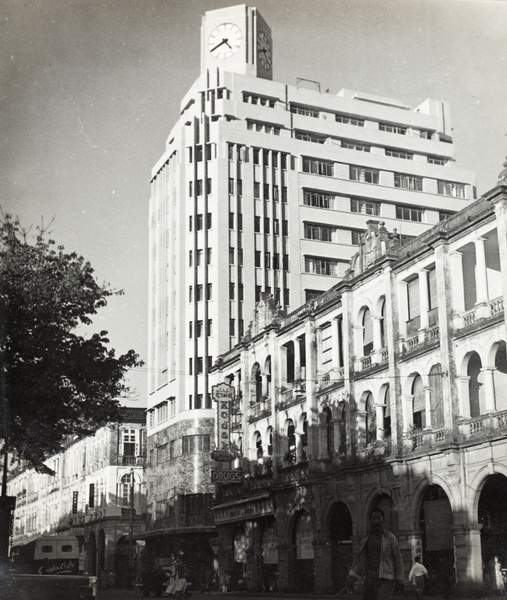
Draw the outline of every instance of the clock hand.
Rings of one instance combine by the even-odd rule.
[[[228,40],[227,38],[223,38],[221,42],[219,43],[213,48],[209,51],[211,52],[215,51],[217,49],[225,43],[226,44],[230,47],[229,43],[228,45]]]

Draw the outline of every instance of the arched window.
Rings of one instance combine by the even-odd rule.
[[[414,379],[412,386],[413,406],[413,427],[417,429],[423,429],[426,425],[426,421],[425,398],[422,379],[418,374]]]
[[[125,506],[130,505],[131,488],[133,481],[131,473],[127,473],[121,477],[121,481],[120,488],[120,492],[121,504]]]
[[[263,458],[264,450],[263,452],[262,438],[261,434],[257,431],[255,434],[255,439],[256,455],[258,462],[262,462]]]
[[[262,399],[262,377],[259,364],[255,363],[252,369],[253,394],[255,402],[260,402]]]
[[[433,429],[444,428],[444,404],[442,384],[442,372],[440,364],[436,364],[430,369],[429,378],[431,413],[431,425]]]
[[[376,410],[372,394],[368,393],[365,403],[365,425],[366,443],[370,444],[377,440],[377,431],[376,414]]]
[[[384,439],[390,438],[392,434],[391,427],[391,418],[390,395],[390,389],[388,386],[386,390],[383,411],[383,431],[384,429],[383,435]]]
[[[369,356],[373,349],[373,326],[370,309],[366,308],[364,310],[362,322],[363,328],[363,356]]]
[[[272,427],[269,427],[267,431],[267,438],[268,442],[267,449],[268,456],[272,456],[273,452],[273,432]]]
[[[295,462],[296,456],[296,441],[294,421],[290,420],[289,419],[287,427],[287,452],[285,457],[287,462],[291,463]]]
[[[384,348],[386,347],[385,324],[385,319],[386,303],[384,298],[382,302],[380,313],[380,329],[381,347]]]

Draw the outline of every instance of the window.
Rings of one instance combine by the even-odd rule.
[[[351,241],[352,245],[358,245],[361,243],[361,239],[364,233],[364,230],[351,230]]]
[[[234,214],[233,212],[229,212],[229,229],[234,229]]]
[[[202,284],[198,284],[196,287],[196,291],[195,298],[197,302],[202,301],[203,297],[203,286]]]
[[[420,316],[420,302],[419,281],[418,277],[416,277],[407,283],[407,291],[408,311],[408,315],[410,321]]]
[[[189,252],[189,267],[192,267],[193,261],[193,253],[191,249]]]
[[[198,249],[196,253],[196,266],[201,266],[202,264],[203,251],[202,249]]]
[[[229,292],[230,300],[234,300],[235,298],[235,285],[234,283],[230,283],[229,286]]]
[[[407,133],[407,127],[400,126],[387,123],[379,123],[379,130],[404,135]]]
[[[201,320],[197,320],[196,323],[196,337],[198,338],[202,336],[203,330],[203,321]]]
[[[305,257],[305,272],[314,274],[334,276],[338,276],[338,268],[339,262],[335,260],[325,258],[311,257]]]
[[[317,118],[319,118],[319,110],[313,108],[297,105],[292,103],[290,109],[293,114],[297,114]]]
[[[207,322],[207,329],[206,334],[208,337],[213,335],[213,323],[212,319],[208,319]]]
[[[418,222],[422,222],[423,220],[424,211],[421,209],[404,206],[396,205],[396,218],[398,219],[411,221]]]
[[[135,430],[131,429],[124,429],[123,432],[123,456],[135,456]]]
[[[255,267],[261,267],[261,251],[256,250],[255,253]]]
[[[405,189],[419,191],[423,191],[423,181],[422,177],[416,176],[397,173],[394,173],[394,183],[395,187]]]
[[[336,114],[335,117],[336,122],[338,122],[346,124],[350,124],[355,126],[364,127],[364,120],[349,116],[341,114]]]
[[[465,198],[465,184],[437,180],[437,186],[438,194],[460,198]]]
[[[408,160],[413,160],[413,154],[408,152],[397,150],[386,149],[385,151],[385,155],[387,156],[400,158]]]
[[[121,479],[121,501],[122,505],[127,506],[130,504],[131,485],[134,481],[131,481],[131,474],[127,472]],[[157,459],[158,457],[158,452],[159,448],[157,448]]]
[[[207,296],[206,300],[211,300],[212,298],[212,285],[213,284],[209,283],[207,285]]]
[[[303,157],[303,172],[311,173],[320,175],[329,176],[333,176],[334,167],[334,163],[330,161],[326,161],[321,159],[315,159],[307,157]]]
[[[351,212],[369,215],[379,216],[381,213],[380,209],[381,205],[379,203],[372,201],[356,199],[351,199]]]
[[[324,369],[329,368],[329,364],[332,360],[332,339],[331,326],[327,326],[322,329],[321,336],[321,357],[322,365]]]
[[[193,323],[191,320],[189,323],[189,338],[192,338],[193,336]]]
[[[324,144],[327,138],[326,136],[312,133],[308,132],[296,131],[295,134],[295,138],[299,140],[307,141],[317,143]]]
[[[212,227],[212,213],[207,213],[207,218],[206,223],[207,229],[211,229]]]
[[[270,219],[269,217],[265,217],[264,220],[264,232],[267,234],[271,233],[270,232]]]
[[[304,190],[303,197],[303,203],[308,206],[329,209],[333,209],[335,204],[335,196],[329,193],[313,191],[309,190]]]
[[[260,199],[260,183],[258,182],[254,182],[254,198],[256,199]]]
[[[228,190],[229,194],[234,194],[235,185],[234,184],[234,180],[233,178],[229,178],[229,185]]]
[[[333,241],[334,235],[337,228],[323,225],[312,224],[310,223],[304,223],[304,238],[309,239],[329,242]]]
[[[351,165],[349,168],[349,178],[352,180],[362,182],[377,184],[379,183],[379,171],[375,169],[353,166]]]
[[[234,263],[235,265],[235,249],[232,247],[230,247],[229,250],[229,264],[233,265]]]
[[[202,452],[210,452],[210,435],[191,435],[189,436],[183,436],[182,441],[182,450],[183,454],[194,454]]]
[[[229,335],[231,336],[235,336],[235,319],[231,318],[230,321],[230,330]]]
[[[254,232],[256,233],[260,233],[261,231],[261,217],[259,216],[255,216],[254,219]]]
[[[447,159],[442,158],[433,156],[428,156],[426,161],[430,164],[440,165],[442,166],[448,163]]]
[[[196,374],[202,374],[203,372],[203,357],[197,357],[196,362]]]
[[[369,152],[371,151],[371,147],[367,145],[356,142],[349,140],[341,140],[341,147],[344,148],[356,150],[356,151]]]
[[[276,104],[278,99],[276,98],[245,92],[243,94],[243,102],[272,108],[276,107]]]
[[[197,214],[196,217],[196,230],[199,231],[203,229],[203,215],[201,214]]]

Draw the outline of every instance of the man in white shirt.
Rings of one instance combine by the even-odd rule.
[[[419,555],[414,558],[414,564],[409,574],[409,582],[413,584],[415,588],[415,593],[418,600],[422,600],[424,595],[425,584],[425,580],[428,576],[428,572],[426,568],[421,564]]]

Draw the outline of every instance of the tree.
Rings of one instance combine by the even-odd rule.
[[[39,227],[34,241],[15,219],[6,214],[0,224],[0,436],[5,457],[8,452],[41,472],[51,472],[43,462],[51,455],[61,451],[68,435],[87,436],[108,423],[121,421],[119,397],[128,392],[124,377],[128,369],[143,364],[133,349],[117,358],[113,349],[108,349],[107,331],[87,335],[83,333],[92,323],[91,316],[106,305],[110,296],[122,293],[96,281],[91,265],[75,253],[66,253],[63,246],[57,246],[53,240],[47,239],[47,231]]]

